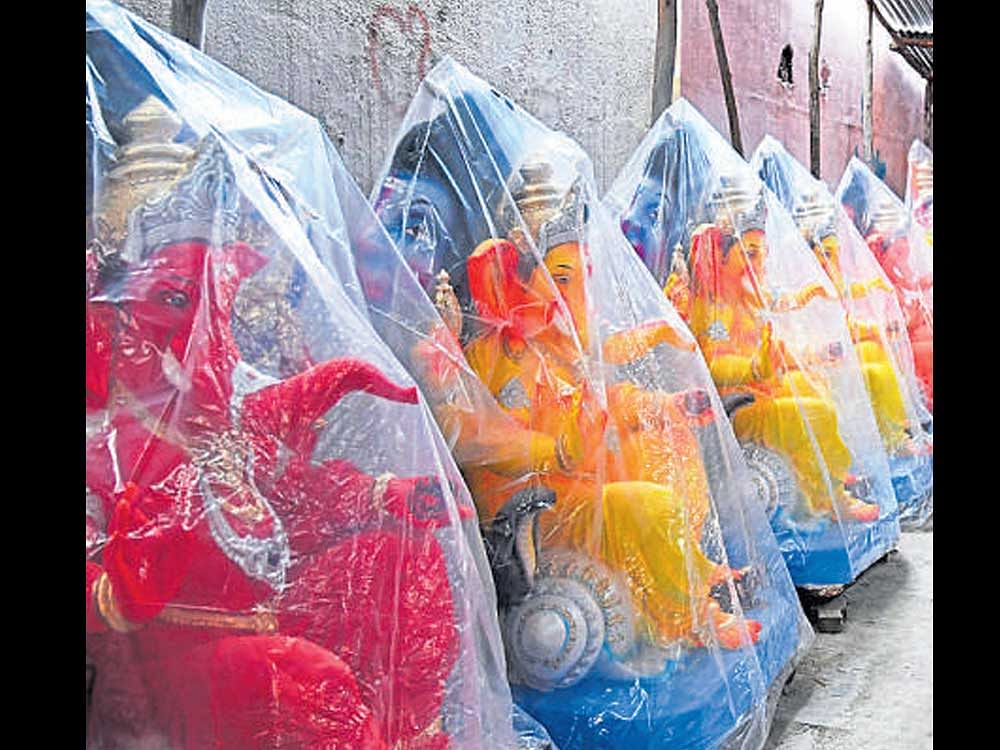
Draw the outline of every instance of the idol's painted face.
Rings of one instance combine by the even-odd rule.
[[[189,376],[197,369],[196,362],[204,362],[211,348],[226,346],[229,316],[240,281],[262,267],[267,258],[239,242],[217,251],[199,241],[177,243],[159,250],[154,256],[131,269],[107,294],[95,297],[94,302],[114,305],[119,311],[114,376],[137,395],[152,395],[176,388],[184,390],[190,386]]]
[[[137,395],[150,398],[171,393],[178,388],[185,389],[189,384],[183,375],[185,368],[182,363],[188,358],[202,296],[201,289],[212,284],[205,270],[207,246],[182,243],[164,249],[151,259],[136,265],[101,295],[95,296],[92,300],[95,304],[114,306],[117,321],[113,362],[114,380]]]
[[[455,209],[454,201],[442,187],[430,179],[401,172],[386,179],[374,207],[376,213],[423,286],[427,288],[432,282],[435,265],[450,257],[449,253],[455,241],[446,228],[456,228],[463,219]]]
[[[732,246],[724,262],[724,269],[733,278],[745,277],[749,276],[756,285],[762,283],[767,249],[764,232],[754,229],[743,233],[739,241]]]
[[[200,268],[188,258],[173,258],[167,257],[152,267],[135,273],[127,286],[122,304],[137,322],[137,326],[149,339],[162,347],[174,339],[179,339],[174,343],[183,350],[186,346],[192,330],[200,298],[201,282],[199,275]]]
[[[554,282],[572,317],[572,321],[582,346],[586,349],[588,345],[586,290],[586,272],[580,246],[577,242],[568,242],[556,246],[549,251],[544,260],[544,265]]]
[[[834,235],[829,235],[823,238],[821,242],[813,244],[813,250],[824,270],[839,289],[843,284],[843,280],[839,262],[839,239]]]

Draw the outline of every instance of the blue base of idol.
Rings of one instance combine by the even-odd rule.
[[[775,679],[786,674],[800,639],[797,603],[790,603],[772,588],[758,593],[769,605],[744,610],[745,615],[762,623],[760,638],[755,648],[764,683],[755,685],[758,673],[755,664],[748,664],[749,653],[744,650],[688,648],[680,659],[670,662],[658,676],[625,681],[609,679],[592,674],[574,686],[550,692],[542,692],[520,686],[512,686],[514,700],[544,725],[560,750],[663,750],[715,750],[757,710],[762,712],[769,688],[780,689]]]
[[[770,522],[792,580],[797,587],[806,588],[850,584],[865,570],[897,546],[899,535],[899,516],[895,501],[888,489],[874,496],[889,495],[888,502],[878,502],[883,511],[878,521],[868,523],[850,520],[842,522],[828,515],[806,521],[792,517],[786,508],[779,506],[771,517]]]
[[[780,691],[793,666],[801,638],[802,616],[797,594],[789,581],[783,560],[765,523],[761,523],[754,537],[754,553],[732,538],[726,543],[730,564],[738,568],[754,558],[762,569],[758,585],[748,592],[743,611],[745,617],[762,623],[761,633],[753,650],[685,647],[677,659],[668,661],[663,671],[652,677],[625,679],[605,678],[595,670],[571,687],[544,692],[513,684],[514,700],[544,725],[560,750],[681,750],[717,750],[732,736],[741,734],[756,718],[763,733],[764,706],[769,697]]]
[[[925,523],[932,511],[933,475],[933,456],[921,456],[890,458],[890,467],[893,486],[899,509],[900,524],[905,528],[917,527]]]

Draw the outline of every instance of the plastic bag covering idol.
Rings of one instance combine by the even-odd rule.
[[[723,398],[732,400],[732,423],[795,584],[809,588],[845,585],[892,548],[899,536],[897,509],[886,458],[842,304],[834,286],[802,238],[790,216],[739,155],[686,100],[679,100],[664,112],[615,181],[606,199],[624,233],[692,328]]]
[[[88,674],[94,675],[88,726],[89,746],[97,748],[498,748],[517,747],[492,581],[471,498],[415,384],[332,273],[319,262],[311,233],[292,209],[279,182],[264,170],[269,161],[306,175],[323,153],[318,123],[110,3],[88,3],[87,25],[86,468]],[[311,198],[323,199],[336,206],[329,180]],[[538,725],[528,727],[536,747],[549,747]]]
[[[837,290],[847,312],[849,328],[887,455],[902,528],[922,525],[932,513],[932,437],[928,432],[931,418],[924,405],[916,376],[905,320],[889,279],[844,211],[823,182],[814,178],[802,164],[794,159],[776,139],[766,135],[754,154],[750,165],[792,216],[801,234]]]
[[[908,153],[908,162],[906,200],[907,211],[913,232],[922,233],[924,242],[932,252],[933,244],[933,152],[922,142],[915,139]]]
[[[836,197],[852,220],[894,286],[900,306],[905,316],[916,371],[928,409],[933,413],[933,255],[922,225],[910,221],[905,205],[862,161],[852,156],[838,188]]]
[[[765,516],[747,500],[751,493],[747,471],[696,343],[598,203],[590,161],[573,141],[543,125],[452,60],[445,59],[422,81],[373,196],[376,210],[399,249],[373,239],[355,247],[358,274],[380,331],[409,365],[431,404],[476,501],[493,567],[515,700],[543,724],[561,748],[760,748],[767,732],[769,699],[776,698],[808,629]]]

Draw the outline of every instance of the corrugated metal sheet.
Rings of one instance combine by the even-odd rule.
[[[876,16],[893,38],[893,49],[901,54],[907,62],[925,78],[933,79],[933,0],[870,0],[874,8]],[[926,44],[913,44],[919,41]]]

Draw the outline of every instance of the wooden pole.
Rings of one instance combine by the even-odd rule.
[[[924,112],[924,141],[931,150],[933,150],[933,78],[928,78],[925,89]]]
[[[674,72],[677,47],[677,0],[658,0],[658,21],[654,55],[654,74],[652,115],[651,122],[655,122],[672,101]]]
[[[203,49],[204,41],[204,22],[208,0],[171,0],[171,33],[191,45],[199,49]]]
[[[718,13],[718,6],[716,0],[706,0],[716,53],[724,92],[729,123],[732,147],[743,157],[743,149],[736,102],[733,90],[731,75],[728,64],[727,56]]]
[[[814,19],[815,33],[809,59],[810,120],[810,168],[814,177],[820,180],[821,156],[820,151],[821,139],[819,62],[821,39],[822,15],[824,0],[814,0]]]
[[[870,165],[873,160],[873,130],[872,103],[873,81],[873,18],[872,1],[868,0],[868,14],[863,89],[862,113],[863,121],[863,137],[862,156],[865,163]]]

